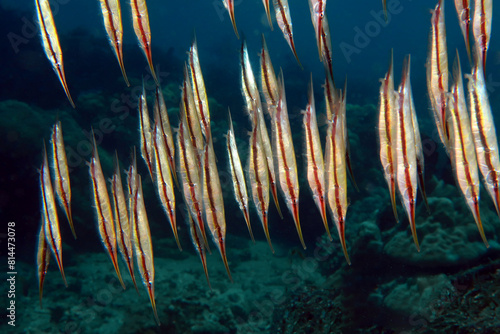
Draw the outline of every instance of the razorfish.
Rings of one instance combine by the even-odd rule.
[[[229,14],[230,19],[235,33],[238,39],[239,39],[239,36],[235,20],[234,5],[234,0],[223,0],[224,7],[225,7]]]
[[[43,160],[40,171],[40,181],[42,204],[42,219],[45,238],[48,245],[57,262],[62,278],[66,287],[68,286],[66,280],[63,267],[62,256],[62,245],[56,203],[54,196],[50,175],[46,150],[44,142],[43,155]]]
[[[72,218],[71,209],[71,192],[69,172],[63,136],[61,122],[57,121],[53,128],[51,140],[52,146],[52,168],[54,179],[54,184],[57,197],[59,204],[64,210],[74,237],[76,240],[76,234]]]
[[[265,10],[268,22],[271,29],[272,30],[273,30],[273,26],[272,21],[270,9],[269,0],[263,0],[263,3]]]
[[[193,244],[201,260],[206,279],[209,286],[211,288],[210,280],[209,279],[207,266],[205,246],[203,242],[201,233],[199,229],[192,218],[191,214],[188,214],[190,232]]]
[[[184,79],[182,89],[181,99],[181,103],[182,107],[180,111],[184,112],[185,124],[187,128],[189,136],[188,137],[191,141],[195,151],[200,167],[201,169],[201,155],[203,150],[204,144],[204,140],[201,125],[196,108],[192,89],[189,80],[187,65],[185,63],[184,70]]]
[[[323,53],[322,51],[322,47],[323,40],[322,42],[323,25],[323,21],[326,14],[326,0],[308,0],[312,20],[316,35],[317,45],[318,43],[318,49],[320,57],[321,57]]]
[[[117,59],[123,76],[127,86],[130,86],[125,70],[123,60],[123,32],[121,16],[121,11],[120,4],[119,0],[100,0],[102,14],[103,16],[104,24],[108,37],[109,41]]]
[[[448,81],[448,59],[446,43],[446,35],[444,9],[444,4],[442,0],[439,0],[435,8],[432,12],[429,50],[426,67],[427,67],[427,86],[435,121],[440,138],[446,149],[448,145],[448,132],[446,120]]]
[[[279,81],[279,87],[278,104],[272,117],[273,129],[275,135],[273,136],[275,140],[274,145],[277,157],[278,165],[279,184],[284,196],[287,205],[293,217],[300,241],[304,249],[306,249],[301,230],[299,215],[299,186],[296,161],[295,156],[293,143],[287,108],[283,74],[281,70]]]
[[[491,34],[492,12],[492,0],[476,0],[475,3],[473,19],[473,34],[475,41],[477,57],[479,57],[483,71],[486,67],[486,56],[489,45]]]
[[[155,103],[154,108],[155,118],[158,118],[161,129],[166,145],[166,149],[167,157],[171,173],[174,180],[178,187],[178,182],[176,173],[175,154],[175,147],[174,140],[170,123],[167,109],[162,91],[160,86],[157,86],[155,93]]]
[[[123,188],[120,167],[117,153],[115,150],[115,170],[111,181],[111,185],[114,213],[116,232],[116,236],[118,247],[123,259],[126,264],[136,290],[138,290],[135,278],[133,263],[132,232],[130,224],[127,202]]]
[[[92,157],[89,163],[88,163],[93,192],[94,206],[97,218],[99,234],[104,245],[112,262],[118,278],[123,288],[125,288],[120,272],[117,257],[117,244],[116,235],[111,204],[107,190],[105,178],[102,171],[97,147],[93,131],[93,148]]]
[[[321,54],[320,56],[326,71],[328,72],[331,79],[333,83],[334,80],[333,72],[332,55],[332,45],[328,20],[326,13],[322,21],[323,22],[321,35]],[[335,89],[335,85],[334,86]]]
[[[340,92],[335,88],[335,84],[333,80],[333,77],[325,65],[325,71],[326,75],[325,81],[324,90],[326,105],[326,112],[327,120],[330,121],[332,120],[337,109],[341,106],[340,102],[341,96]],[[343,127],[344,134],[344,138],[346,161],[347,170],[348,170],[353,187],[359,192],[359,189],[355,180],[352,168],[351,159],[349,140],[348,136],[347,125]]]
[[[42,308],[43,287],[50,260],[50,252],[48,244],[46,240],[44,229],[44,221],[42,216],[42,223],[41,228],[39,233],[37,249],[37,272],[39,284],[39,296],[40,308]]]
[[[208,142],[205,143],[202,166],[203,190],[203,205],[206,221],[210,231],[214,242],[217,246],[221,255],[225,267],[230,280],[232,281],[232,279],[227,259],[225,243],[226,231],[226,225],[224,208],[223,197],[220,181],[216,164],[216,158],[213,147],[212,138],[209,138]]]
[[[304,126],[306,142],[305,141],[307,164],[307,180],[313,196],[314,201],[320,212],[324,226],[330,240],[332,240],[328,225],[326,214],[326,199],[325,174],[323,154],[317,122],[317,121],[312,78],[312,73],[309,88],[309,101],[307,106],[303,112],[303,126]]]
[[[492,199],[498,214],[500,215],[499,205],[500,203],[500,191],[499,187],[500,169],[500,161],[499,157],[497,136],[492,112],[488,97],[487,87],[484,78],[484,74],[482,66],[482,61],[476,58],[476,63],[470,75],[465,75],[468,80],[468,89],[469,103],[471,111],[471,127],[475,146],[478,165],[484,180],[484,186]]]
[[[260,57],[261,81],[261,85],[262,91],[266,101],[267,106],[267,110],[270,116],[272,114],[271,110],[276,108],[278,101],[278,83],[270,57],[264,35],[262,35],[262,47]]]
[[[252,197],[256,210],[263,226],[265,235],[272,252],[274,253],[269,233],[268,226],[269,191],[270,185],[267,163],[259,128],[260,124],[257,119],[256,114],[252,119],[252,129],[249,141],[248,175],[250,187],[251,187]]]
[[[145,55],[152,75],[157,85],[159,85],[159,82],[157,78],[154,70],[152,58],[151,43],[151,32],[150,28],[148,12],[146,2],[145,0],[130,0],[134,31],[138,40],[142,50]]]
[[[379,122],[378,127],[379,133],[380,157],[385,179],[389,188],[391,202],[395,219],[398,221],[396,202],[396,132],[397,114],[395,101],[396,97],[394,90],[393,57],[393,53],[391,49],[390,63],[388,71],[383,79],[381,79],[381,86],[379,92]]]
[[[208,245],[203,218],[203,204],[201,176],[201,171],[198,156],[189,137],[183,108],[183,103],[181,103],[180,115],[181,115],[177,137],[177,149],[179,160],[179,166],[178,170],[180,174],[180,180],[183,196],[186,204],[192,217],[196,223],[203,239],[205,247],[209,250]]]
[[[183,251],[178,237],[175,209],[176,204],[175,199],[174,187],[169,164],[168,161],[167,146],[158,115],[156,115],[153,138],[154,148],[154,161],[155,183],[158,194],[163,208],[168,218],[178,246],[179,250]]]
[[[470,0],[455,0],[455,5],[456,9],[461,30],[464,37],[467,52],[469,60],[472,63],[470,43],[470,24],[471,20],[470,11]]]
[[[419,186],[420,192],[424,201],[424,204],[426,208],[428,213],[430,213],[430,209],[428,203],[425,187],[424,176],[424,156],[422,144],[416,112],[410,81],[408,80],[407,86],[409,94],[411,111],[412,119],[412,125],[414,133],[414,140],[416,153],[417,169],[418,182]],[[446,123],[446,127],[448,130],[448,126]],[[445,122],[447,121],[445,118]]]
[[[261,137],[263,147],[265,154],[268,171],[268,176],[272,193],[276,207],[281,218],[283,218],[280,208],[277,194],[276,175],[274,165],[273,153],[271,147],[271,143],[265,122],[259,93],[254,75],[250,63],[247,47],[245,42],[243,42],[241,50],[241,67],[242,73],[241,77],[242,89],[246,102],[247,111],[252,122],[255,116],[255,120],[259,122],[258,130]]]
[[[293,36],[293,31],[291,19],[290,11],[288,3],[288,0],[273,0],[274,10],[275,8],[275,14],[278,25],[282,31],[300,67],[302,68],[300,61],[296,52]]]
[[[143,282],[147,289],[156,322],[160,326],[160,321],[157,312],[155,300],[154,284],[155,274],[153,255],[152,243],[149,225],[144,202],[141,177],[138,173],[135,179],[137,183],[135,187],[136,189],[133,209],[131,213],[132,219],[132,225],[135,255],[139,271]]]
[[[147,104],[145,87],[143,81],[143,90],[138,102],[139,120],[140,147],[141,155],[146,164],[152,180],[153,178],[153,156],[152,131],[150,121],[149,113]]]
[[[206,138],[210,137],[210,118],[209,105],[202,72],[199,61],[196,38],[194,38],[192,45],[190,48],[189,57],[190,81],[195,103],[195,107],[201,127],[202,132],[205,137]]]
[[[248,204],[248,193],[242,166],[237,146],[230,112],[228,112],[229,122],[229,129],[226,138],[226,145],[229,158],[229,162],[236,202],[238,203],[240,209],[244,216],[252,241],[255,242],[250,223]]]
[[[398,189],[406,212],[409,220],[414,242],[419,252],[420,250],[416,230],[415,221],[416,193],[418,185],[417,154],[417,149],[415,143],[415,133],[413,123],[411,95],[410,76],[410,56],[407,57],[404,63],[401,82],[397,93],[398,97],[396,102],[397,114],[396,147],[397,161],[397,179]]]
[[[347,193],[346,153],[345,135],[344,131],[345,123],[345,112],[346,104],[345,97],[346,91],[336,90],[332,92],[333,96],[334,105],[327,104],[327,108],[330,108],[331,119],[328,120],[328,126],[326,138],[325,166],[327,182],[327,199],[329,208],[336,226],[344,255],[348,264],[351,264],[347,251],[345,236],[345,220],[348,206]],[[325,84],[325,92],[327,84]],[[327,95],[326,99],[330,98]]]
[[[75,105],[70,94],[66,81],[63,61],[63,57],[58,36],[49,2],[48,0],[35,0],[37,13],[44,51],[59,79],[62,85],[66,95],[72,107],[75,108]]]
[[[457,184],[460,189],[469,208],[470,209],[485,245],[488,247],[488,243],[486,239],[481,221],[479,208],[480,188],[480,183],[474,143],[470,138],[474,138],[472,133],[469,115],[466,108],[465,94],[463,88],[462,75],[458,50],[453,69],[454,82],[451,87],[448,104],[450,115],[449,122],[451,123],[450,128],[450,156],[455,173]]]

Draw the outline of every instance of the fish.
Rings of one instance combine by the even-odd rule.
[[[457,185],[460,189],[477,225],[479,232],[486,247],[490,247],[485,236],[481,220],[479,207],[480,191],[480,183],[474,142],[470,140],[473,136],[463,88],[462,74],[459,55],[457,51],[453,69],[453,73],[454,81],[450,90],[448,106],[450,115],[449,122],[451,123],[450,128],[450,156],[455,174]]]
[[[332,240],[326,215],[326,199],[325,176],[325,169],[320,137],[317,122],[313,87],[312,74],[311,75],[308,97],[308,104],[305,110],[303,112],[303,123],[305,134],[305,141],[307,164],[307,178],[309,186],[313,195],[313,199],[320,212],[325,229],[330,240]]]
[[[332,82],[334,82],[333,70],[332,57],[332,44],[330,34],[329,24],[327,16],[325,12],[325,15],[322,20],[322,29],[320,37],[321,37],[321,44],[319,41],[317,45],[321,45],[320,51],[321,51],[320,56],[324,65],[325,69],[329,74],[331,78]],[[335,89],[335,84],[333,84],[333,85]]]
[[[203,207],[207,224],[212,235],[213,241],[217,245],[229,278],[231,282],[233,281],[228,264],[225,244],[226,232],[226,226],[223,196],[216,164],[216,158],[213,146],[212,138],[209,138],[208,142],[205,143],[202,166],[203,192]]]
[[[180,180],[183,196],[186,204],[192,217],[196,223],[199,229],[203,239],[205,247],[209,250],[208,241],[206,235],[203,217],[203,205],[201,172],[199,159],[191,141],[188,135],[188,131],[185,119],[184,104],[181,102],[179,128],[177,134],[177,149],[179,160],[179,166],[178,170],[180,175]]]
[[[246,102],[247,111],[251,120],[255,117],[259,124],[258,130],[261,137],[266,159],[271,190],[275,204],[281,219],[283,219],[278,200],[276,178],[272,148],[263,114],[261,101],[255,78],[250,63],[246,42],[244,41],[241,48],[241,67],[242,73],[241,77],[242,89]]]
[[[106,183],[101,166],[96,142],[94,134],[92,129],[93,147],[92,157],[89,163],[88,163],[93,192],[94,206],[97,218],[98,225],[98,229],[101,240],[109,255],[116,273],[121,285],[125,290],[125,286],[120,273],[117,257],[117,244],[116,235],[113,217],[113,212],[106,185]]]
[[[100,0],[101,9],[103,17],[104,23],[105,28],[108,36],[109,41],[117,59],[124,79],[128,88],[130,85],[126,73],[123,60],[123,30],[121,16],[121,11],[120,4],[119,0]]]
[[[489,47],[490,40],[491,34],[492,12],[492,0],[476,0],[475,3],[473,19],[473,35],[475,40],[476,54],[479,58],[484,72],[486,65],[486,61],[487,51]]]
[[[111,190],[115,225],[116,229],[116,236],[119,252],[120,252],[129,272],[134,285],[138,292],[138,289],[135,278],[133,263],[132,232],[129,218],[129,214],[127,202],[123,188],[119,161],[117,153],[115,150],[115,159],[114,157],[115,170],[111,180]]]
[[[476,59],[476,63],[472,70],[471,74],[465,76],[468,80],[468,98],[471,111],[471,126],[476,152],[476,156],[479,168],[484,180],[484,185],[494,204],[497,212],[500,217],[499,203],[500,205],[500,191],[499,187],[500,169],[500,161],[498,149],[498,143],[492,110],[489,102],[487,89],[481,59]]]
[[[52,148],[52,169],[55,189],[57,198],[60,205],[64,210],[70,226],[73,235],[75,239],[77,238],[72,218],[71,209],[71,190],[69,172],[63,136],[61,122],[59,121],[54,124],[51,138]]]
[[[263,4],[265,9],[266,15],[271,31],[273,30],[273,26],[272,21],[270,9],[269,0],[263,0]]]
[[[160,85],[158,80],[153,66],[151,44],[151,32],[150,28],[148,12],[146,2],[145,0],[130,0],[133,23],[134,30],[140,46],[146,58],[152,75],[156,85]]]
[[[199,229],[192,218],[192,217],[188,212],[188,216],[190,232],[193,244],[201,260],[205,276],[210,289],[211,289],[211,286],[208,273],[206,257],[205,247],[203,242],[201,233]]]
[[[382,0],[383,9],[385,21],[388,22],[388,18],[387,5],[387,0]]]
[[[417,168],[417,149],[415,143],[415,132],[413,126],[413,121],[411,101],[410,70],[410,55],[404,61],[402,77],[400,85],[398,89],[398,95],[396,104],[397,112],[396,149],[397,155],[397,179],[398,189],[406,212],[409,220],[414,242],[418,251],[420,251],[416,230],[415,219],[416,197],[418,173]]]
[[[395,219],[398,221],[398,216],[396,202],[396,132],[397,128],[396,97],[394,90],[393,55],[393,51],[391,49],[389,68],[384,78],[380,80],[381,84],[379,92],[379,121],[378,125],[380,150],[380,158],[385,179],[387,183],[389,190],[392,207]]]
[[[244,216],[251,239],[255,244],[255,241],[250,223],[248,203],[248,193],[242,166],[238,151],[230,110],[228,114],[229,129],[226,136],[226,145],[228,153],[230,170],[232,178],[236,201],[238,204],[240,209]]]
[[[155,101],[154,110],[155,118],[158,118],[160,126],[166,145],[167,156],[171,174],[177,186],[179,185],[177,178],[176,170],[175,155],[175,148],[174,139],[170,123],[167,109],[162,91],[160,86],[157,86],[155,92]]]
[[[132,223],[134,247],[137,264],[142,280],[147,289],[156,322],[160,326],[160,321],[157,312],[155,300],[155,294],[154,285],[155,273],[151,235],[146,211],[144,202],[141,177],[138,173],[136,179],[136,188],[133,211],[132,212]]]
[[[202,72],[199,61],[196,38],[195,37],[190,48],[189,57],[190,81],[195,103],[195,106],[200,123],[202,132],[205,138],[211,137],[209,105]]]
[[[278,165],[279,184],[290,212],[292,214],[297,232],[301,243],[304,249],[306,249],[300,224],[299,213],[299,185],[296,160],[295,156],[291,130],[288,115],[284,83],[283,72],[280,70],[278,104],[272,118],[274,137],[274,146],[277,157]]]
[[[168,161],[167,146],[161,124],[158,116],[155,121],[155,126],[153,138],[154,148],[154,160],[155,184],[161,203],[170,223],[178,247],[181,252],[182,250],[178,235],[175,210],[176,203],[175,200],[174,186]]]
[[[429,50],[428,54],[426,67],[427,77],[427,86],[434,117],[435,121],[441,141],[447,150],[448,144],[448,137],[449,137],[446,120],[447,101],[448,83],[448,59],[446,43],[446,35],[444,9],[444,4],[442,0],[439,0],[435,8],[432,12]]]
[[[344,255],[348,264],[352,265],[347,250],[345,238],[345,220],[348,206],[347,193],[346,153],[345,136],[345,102],[346,90],[336,90],[332,93],[334,97],[333,100],[335,104],[331,106],[331,119],[328,120],[328,125],[326,139],[325,164],[327,187],[327,202],[336,226]],[[331,84],[325,84],[325,92],[327,88]],[[327,76],[327,83],[329,79]]]
[[[224,7],[225,7],[229,14],[232,25],[237,38],[239,39],[239,36],[235,20],[234,5],[234,0],[223,0]]]
[[[270,115],[272,114],[271,110],[276,108],[278,101],[278,84],[267,46],[264,35],[262,33],[262,47],[260,55],[261,82],[262,91],[266,101],[268,114]],[[247,71],[250,72],[251,69]]]
[[[139,123],[140,145],[141,156],[145,162],[152,180],[153,180],[153,154],[152,137],[149,113],[147,104],[145,87],[143,81],[143,88],[141,96],[139,98],[138,108],[139,114]]]
[[[322,48],[323,48],[322,44],[323,44],[322,38],[323,28],[323,21],[326,14],[326,0],[310,0],[308,1],[311,14],[312,20],[316,35],[316,39],[318,44],[318,49],[320,57],[321,57],[323,53]]]
[[[269,233],[268,226],[269,191],[270,185],[268,174],[268,170],[266,158],[264,151],[262,140],[259,129],[260,124],[257,119],[257,117],[252,117],[252,130],[250,135],[249,144],[248,171],[248,175],[253,201],[257,212],[263,227],[266,238],[272,252],[274,252]]]
[[[70,93],[66,80],[64,68],[63,57],[55,24],[49,2],[48,0],[35,0],[36,8],[44,51],[53,68],[57,75],[67,97],[72,107],[76,108]]]
[[[44,227],[43,216],[42,221],[41,228],[39,233],[37,251],[37,270],[39,285],[39,296],[40,308],[43,308],[42,303],[43,291],[43,287],[50,260],[50,251],[45,235],[44,231]]]
[[[296,60],[302,69],[302,66],[298,57],[295,46],[293,36],[293,31],[291,19],[290,11],[288,3],[288,0],[273,0],[273,5],[275,10],[275,14],[278,25],[282,31],[293,53]]]
[[[411,86],[410,82],[408,80],[408,87],[412,119],[412,125],[414,133],[415,148],[416,152],[417,170],[419,189],[423,199],[427,211],[430,215],[430,208],[428,202],[425,188],[424,175],[424,156],[422,144],[416,112]],[[447,122],[447,119],[444,120]],[[447,124],[446,127],[448,129]]]
[[[183,111],[185,119],[185,123],[189,134],[188,138],[190,139],[195,150],[196,155],[198,160],[198,163],[201,169],[201,157],[204,145],[204,140],[201,125],[195,105],[194,97],[189,80],[187,65],[185,63],[184,70],[184,79],[182,88],[181,101],[182,106],[181,110]]]
[[[464,38],[468,57],[471,64],[472,62],[470,42],[470,25],[471,21],[470,8],[470,0],[455,0],[455,5],[462,34]]]
[[[53,191],[50,175],[46,150],[45,143],[44,141],[43,148],[43,161],[39,172],[40,174],[40,181],[42,204],[42,220],[44,227],[44,233],[46,241],[57,263],[64,283],[67,288],[68,285],[65,277],[62,258],[62,246],[60,230],[56,204]]]

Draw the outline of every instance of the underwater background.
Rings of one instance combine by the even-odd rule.
[[[229,282],[217,252],[207,257],[212,289],[208,287],[200,262],[191,242],[180,198],[177,216],[183,252],[179,252],[143,161],[138,161],[152,235],[156,275],[156,300],[161,326],[156,326],[145,289],[134,290],[129,276],[123,274],[127,290],[121,288],[97,234],[87,162],[91,157],[90,128],[94,128],[105,176],[112,176],[114,149],[118,152],[122,168],[129,165],[130,147],[139,145],[137,101],[149,69],[133,32],[128,1],[121,2],[124,31],[124,63],[132,86],[126,87],[104,30],[98,1],[58,0],[50,1],[64,56],[66,78],[77,109],[72,109],[42,49],[33,0],[0,0],[0,158],[0,261],[7,266],[7,222],[16,222],[16,327],[8,326],[5,315],[0,324],[0,333],[500,333],[500,221],[490,198],[482,187],[481,216],[490,248],[485,248],[472,217],[454,181],[451,163],[439,139],[430,108],[425,72],[431,13],[437,0],[389,0],[389,20],[384,23],[381,0],[327,1],[333,49],[333,72],[339,87],[347,77],[347,122],[354,173],[360,192],[349,185],[346,239],[352,266],[347,265],[329,216],[334,242],[329,242],[306,181],[301,109],[305,109],[310,72],[313,78],[320,131],[324,141],[326,129],[323,89],[324,71],[319,59],[307,0],[289,0],[297,52],[304,69],[298,65],[275,21],[273,32],[269,28],[262,3],[257,0],[235,0],[235,15],[240,37],[238,41],[221,0],[147,1],[151,25],[153,57],[173,127],[177,127],[183,66],[195,33],[210,107],[215,151],[224,195],[227,229],[226,249],[234,283]],[[289,113],[300,180],[300,213],[307,250],[302,249],[291,217],[282,201],[283,221],[271,203],[269,212],[270,232],[276,254],[271,254],[253,207],[249,210],[257,243],[253,245],[233,195],[224,137],[228,128],[227,107],[231,110],[242,162],[247,164],[249,123],[240,88],[240,47],[244,36],[254,70],[257,74],[262,32],[265,36],[275,70],[283,68]],[[425,179],[430,211],[428,214],[419,194],[416,221],[422,251],[416,251],[402,206],[398,205],[400,223],[395,222],[378,154],[377,129],[379,80],[386,74],[391,47],[394,51],[395,82],[399,84],[404,55],[411,54],[411,81],[425,154]],[[61,211],[60,216],[65,268],[69,286],[65,288],[54,260],[46,277],[42,309],[39,304],[38,285],[35,257],[40,220],[39,172],[43,139],[48,143],[54,121],[61,120],[67,152],[73,197],[73,217],[78,237],[75,241]],[[492,31],[485,76],[496,127],[500,129],[500,9],[494,6]],[[464,73],[471,73],[453,2],[445,0],[448,55],[450,68],[458,48]],[[2,278],[0,306],[6,316],[8,283]],[[149,98],[153,96],[154,82],[146,82]],[[358,35],[369,26],[376,30],[362,38]]]

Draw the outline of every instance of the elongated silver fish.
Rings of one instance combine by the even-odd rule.
[[[475,41],[476,53],[480,60],[481,65],[484,71],[486,67],[486,57],[489,46],[491,36],[492,10],[493,0],[476,0],[475,3],[473,19],[473,34]]]
[[[189,54],[190,81],[197,113],[203,135],[207,138],[211,137],[210,128],[210,116],[208,100],[198,55],[197,43],[195,38],[190,49]]]
[[[229,163],[233,184],[236,202],[238,203],[240,209],[244,216],[252,241],[255,242],[250,223],[248,204],[248,194],[242,166],[237,146],[230,111],[229,114],[229,129],[226,138],[226,146],[228,151]]]
[[[39,296],[40,308],[42,308],[43,287],[50,260],[50,251],[49,246],[46,240],[44,228],[43,216],[42,218],[42,225],[39,233],[37,249],[37,270],[39,285]]]
[[[146,97],[146,92],[145,87],[143,81],[143,90],[138,102],[139,120],[140,149],[142,158],[145,162],[149,172],[152,180],[153,180],[153,156],[152,131],[151,127],[149,114]]]
[[[398,221],[398,217],[396,203],[396,161],[397,157],[396,152],[397,111],[396,110],[396,96],[394,91],[393,54],[391,49],[390,63],[385,78],[381,79],[381,86],[379,92],[379,122],[378,127],[379,133],[380,157],[385,179],[389,188],[391,202],[395,219]]]
[[[62,85],[68,100],[74,109],[75,105],[70,94],[66,81],[64,69],[63,58],[58,36],[49,2],[48,0],[35,0],[37,13],[44,51],[59,79]]]
[[[116,236],[118,247],[123,259],[126,264],[136,290],[138,290],[135,278],[133,263],[132,232],[128,211],[127,200],[124,193],[118,156],[115,150],[115,169],[114,174],[111,180],[112,199],[113,203],[116,232]]]
[[[278,25],[282,31],[300,67],[302,66],[298,57],[295,46],[293,36],[293,31],[291,19],[290,11],[288,3],[288,0],[273,0],[274,10],[275,8],[275,14]]]
[[[113,217],[113,213],[104,175],[101,166],[95,138],[93,135],[93,153],[90,163],[88,163],[93,192],[94,206],[98,224],[98,229],[101,240],[110,257],[118,278],[123,288],[125,288],[119,268],[117,257],[117,246],[116,235]]]
[[[305,132],[306,142],[307,174],[308,183],[312,193],[314,201],[319,210],[326,230],[330,240],[332,240],[328,225],[326,214],[326,199],[325,176],[325,172],[323,154],[317,122],[316,111],[314,97],[312,74],[309,86],[309,101],[306,110],[302,111],[304,115],[303,122]]]
[[[450,115],[450,156],[455,173],[457,183],[472,214],[484,243],[488,248],[488,243],[485,236],[481,220],[479,208],[480,188],[480,183],[474,143],[470,138],[474,138],[472,133],[469,115],[466,108],[465,94],[463,88],[462,75],[459,56],[457,50],[453,71],[454,81],[450,91],[448,104]]]
[[[62,258],[62,245],[56,203],[54,196],[50,175],[46,150],[44,142],[43,155],[43,160],[40,172],[40,183],[42,203],[42,220],[44,227],[44,234],[51,251],[55,258],[65,285],[67,288],[67,284],[64,272]]]
[[[51,141],[52,145],[52,168],[54,179],[54,184],[57,197],[59,204],[64,210],[74,237],[76,240],[76,234],[72,218],[71,209],[71,192],[69,172],[61,125],[60,121],[55,124],[53,128]]]
[[[125,70],[123,59],[123,32],[121,16],[121,11],[120,4],[119,0],[100,0],[102,14],[103,16],[104,24],[108,37],[109,41],[117,59],[123,76],[127,86],[130,86]]]

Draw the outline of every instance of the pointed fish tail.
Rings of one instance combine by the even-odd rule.
[[[263,222],[264,232],[266,236],[267,241],[273,254],[275,253],[275,252],[272,245],[270,236],[268,226],[268,219],[267,214],[263,213]]]
[[[66,214],[70,227],[71,230],[75,240],[76,239],[77,239],[76,233],[73,222],[71,208],[68,203],[66,213]]]
[[[148,46],[145,51],[148,64],[152,75],[155,82],[157,86],[160,86],[160,84],[157,78],[154,68],[152,58],[152,53],[151,48],[152,47]]]
[[[149,283],[147,289],[148,287],[148,293],[153,311],[155,319],[156,322],[159,327],[161,324],[158,316],[157,311],[154,293],[154,289],[151,285],[151,283]]]
[[[320,207],[321,215],[325,229],[327,233],[329,240],[332,241],[333,239],[330,232],[327,219],[326,212],[326,205],[324,200],[320,201]]]
[[[396,197],[396,189],[395,182],[393,181],[391,181],[391,185],[390,194],[392,207],[394,216],[397,223],[399,223],[399,219],[397,210]]]
[[[264,4],[265,8],[265,10],[267,18],[271,31],[273,31],[273,25],[271,15],[270,9],[269,0],[265,0]]]
[[[409,221],[410,221],[410,226],[414,242],[418,252],[420,252],[420,248],[418,240],[417,231],[416,233],[415,214],[415,209],[414,205],[411,205]]]
[[[179,240],[177,226],[176,222],[175,213],[169,213],[169,217],[171,222],[172,231],[173,231],[176,242],[178,247],[181,252],[182,250],[182,248]]]
[[[67,287],[68,287],[67,281],[65,275],[63,266],[62,261],[59,255],[55,255],[56,259],[61,275],[62,278],[66,288]]]
[[[295,58],[299,66],[302,70],[304,69],[298,57],[295,46],[293,38],[290,38],[290,45]]]
[[[339,223],[338,228],[339,236],[341,244],[342,249],[348,265],[351,265],[351,263],[347,250],[345,238],[345,225],[342,218],[342,220]]]
[[[68,88],[64,72],[61,67],[59,70],[58,68],[58,72],[60,80],[66,95],[70,103],[73,108],[76,108],[75,103],[74,103]]]
[[[114,254],[110,252],[110,257],[112,262],[119,281],[123,289],[125,290],[126,288],[123,281],[119,268],[116,251]]]
[[[479,207],[479,203],[476,201],[474,204],[474,206],[473,215],[477,226],[482,239],[486,247],[489,248],[489,244],[486,238],[482,224],[480,214]]]
[[[139,292],[139,290],[136,282],[134,270],[133,264],[134,263],[129,260],[127,262],[127,267],[130,274],[135,288],[137,292],[138,294]]]
[[[277,191],[277,187],[274,179],[272,180],[270,180],[271,190],[274,201],[275,204],[279,215],[282,220],[283,218],[283,216],[280,207],[278,199]],[[269,173],[269,177],[271,178],[271,173]]]
[[[130,83],[127,76],[124,65],[123,58],[123,51],[117,48],[116,51],[119,64],[124,80],[128,88],[129,86],[130,88]]]
[[[232,284],[233,283],[234,283],[229,267],[227,259],[227,256],[224,242],[221,236],[219,236],[219,244],[221,256],[229,278]]]
[[[292,204],[293,216],[294,221],[299,238],[301,243],[304,250],[307,248],[304,241],[302,232],[300,224],[299,213],[299,208],[298,203],[296,200],[294,204]]]
[[[247,207],[245,207],[243,211],[245,220],[249,231],[249,233],[253,243],[255,244],[255,240],[253,234],[250,222],[249,213],[249,211]]]

